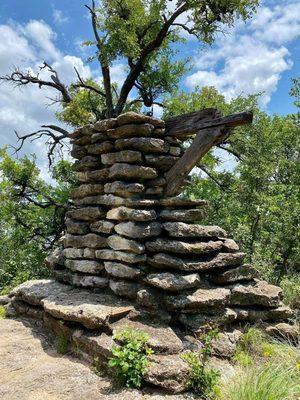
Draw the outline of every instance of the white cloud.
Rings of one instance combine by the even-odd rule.
[[[59,24],[63,24],[69,21],[69,17],[64,15],[62,11],[57,9],[54,9],[53,12],[53,18],[55,22]]]
[[[259,8],[257,15],[245,25],[239,22],[225,36],[220,34],[214,46],[198,56],[195,62],[196,71],[186,78],[187,87],[193,88],[197,86],[212,85],[217,87],[228,98],[242,94],[250,94],[264,91],[261,101],[263,105],[267,105],[276,89],[283,72],[291,68],[293,64],[287,46],[300,32],[300,0],[291,3]]]

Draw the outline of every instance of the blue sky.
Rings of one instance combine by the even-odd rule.
[[[259,8],[256,16],[246,24],[240,21],[225,35],[220,35],[213,46],[203,49],[196,40],[189,38],[181,52],[193,57],[194,68],[183,80],[181,86],[186,90],[192,90],[197,85],[214,85],[229,98],[242,94],[264,92],[261,101],[262,106],[270,113],[286,114],[296,111],[288,94],[291,85],[290,78],[299,76],[300,32],[300,0],[265,0]],[[84,40],[92,39],[92,33],[87,10],[83,5],[90,0],[53,0],[49,1],[33,0],[0,0],[0,75],[10,71],[14,65],[26,69],[31,68],[35,70],[42,61],[46,60],[57,68],[63,80],[69,83],[74,79],[74,64],[84,77],[93,76],[99,79],[99,71],[96,64],[89,65],[85,62],[88,54],[79,44]],[[5,84],[0,86],[0,146],[13,142],[15,129],[24,134],[37,129],[41,124],[55,122],[54,110],[50,107],[46,98],[54,94],[47,90],[29,87],[15,90]],[[114,81],[121,82],[124,75],[124,66],[120,60],[112,68]],[[38,152],[41,145],[28,143],[25,152]]]

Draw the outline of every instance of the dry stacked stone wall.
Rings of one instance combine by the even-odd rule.
[[[67,213],[64,248],[59,265],[55,264],[54,273],[57,280],[77,286],[106,289],[118,296],[133,300],[137,305],[169,321],[177,321],[190,331],[199,332],[212,322],[220,326],[242,321],[251,322],[262,320],[285,319],[291,317],[291,310],[283,306],[281,289],[258,280],[255,268],[242,262],[245,256],[234,241],[226,237],[226,231],[216,226],[204,226],[200,224],[207,211],[207,202],[200,200],[191,200],[180,197],[164,197],[165,174],[183,154],[182,145],[179,140],[165,135],[164,121],[147,116],[128,112],[117,118],[105,120],[81,128],[70,134],[72,141],[72,156],[78,160],[74,164],[78,186],[72,193],[74,208]]]

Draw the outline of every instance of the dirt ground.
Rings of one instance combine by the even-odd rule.
[[[108,378],[100,377],[93,373],[87,364],[69,355],[62,356],[57,353],[48,335],[40,328],[27,320],[1,319],[0,324],[0,400],[105,400],[182,400],[195,399],[192,395],[187,394],[181,395],[168,395],[148,390],[142,393],[135,390],[121,390],[113,388]]]

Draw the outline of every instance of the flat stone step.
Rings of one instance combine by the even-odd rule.
[[[112,324],[111,325],[114,333],[128,329],[134,329],[132,330],[143,332],[149,335],[148,345],[157,353],[175,354],[179,353],[183,350],[183,346],[182,342],[172,329],[166,325],[162,325],[154,324],[149,321],[146,322],[132,321],[127,318],[124,318]]]

